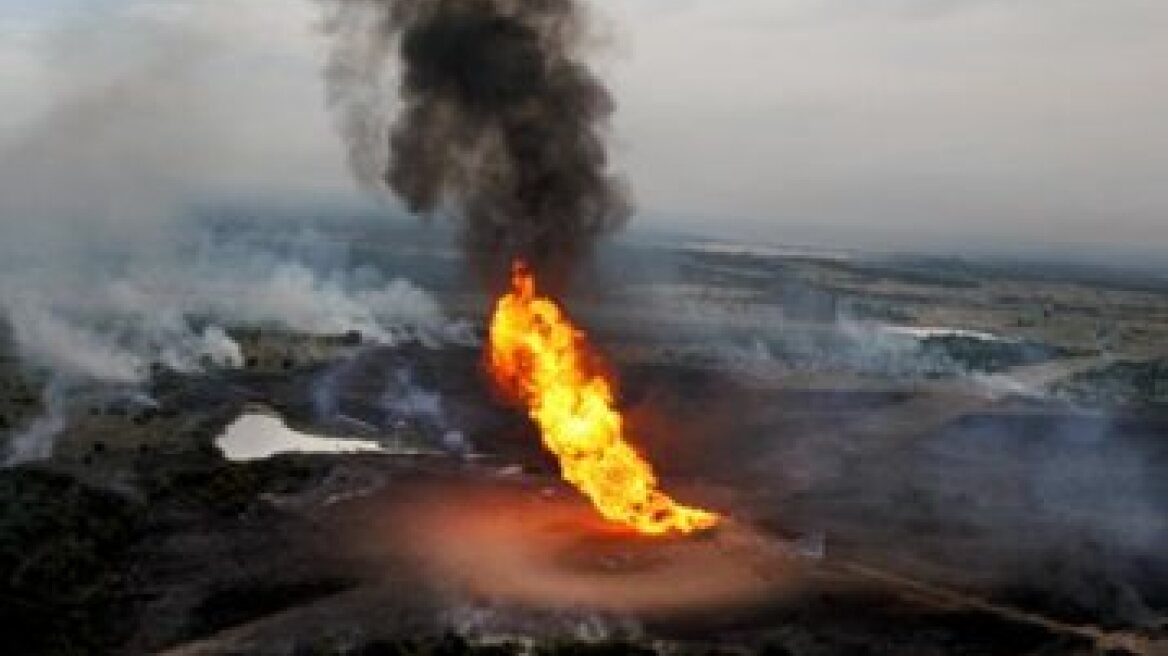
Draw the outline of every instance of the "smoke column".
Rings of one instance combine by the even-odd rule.
[[[576,0],[336,0],[335,11],[325,25],[336,41],[325,73],[329,102],[338,115],[354,168],[361,181],[386,183],[415,214],[427,215],[449,210],[465,221],[464,240],[472,262],[492,284],[502,281],[513,258],[522,257],[547,281],[562,284],[599,237],[623,224],[631,211],[622,183],[609,173],[602,133],[614,108],[610,94],[580,58],[586,25],[584,12]],[[398,79],[400,103],[391,122],[373,115],[389,105],[377,92],[394,49],[400,64]]]

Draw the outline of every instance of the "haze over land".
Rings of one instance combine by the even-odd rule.
[[[616,99],[615,166],[627,172],[641,211],[633,225],[780,242],[810,242],[846,247],[1033,253],[1129,262],[1133,253],[1161,263],[1167,250],[1168,134],[1161,122],[1168,109],[1168,53],[1168,6],[1154,0],[1036,2],[885,0],[879,2],[734,0],[719,2],[628,0],[593,3],[604,28],[597,50],[603,76],[612,82]],[[327,43],[320,31],[322,6],[306,0],[278,0],[245,4],[175,0],[109,0],[102,2],[16,0],[0,11],[0,153],[3,242],[23,244],[86,232],[84,238],[134,233],[176,214],[192,199],[246,196],[282,200],[357,197],[321,91],[320,72]]]

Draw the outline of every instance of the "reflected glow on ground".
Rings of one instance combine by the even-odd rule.
[[[399,500],[394,511],[377,513],[374,530],[382,534],[379,539],[363,540],[362,544],[399,545],[429,578],[472,598],[535,608],[567,608],[651,615],[709,610],[760,602],[796,592],[804,581],[810,560],[799,557],[789,545],[729,520],[711,530],[686,536],[647,537],[601,520],[588,503],[566,488],[548,496],[522,486],[487,488],[450,484],[430,493]]]

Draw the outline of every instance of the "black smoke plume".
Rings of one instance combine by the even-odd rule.
[[[326,74],[330,104],[338,110],[353,165],[362,181],[385,183],[417,214],[451,211],[465,222],[464,240],[473,264],[494,282],[518,256],[551,282],[563,282],[600,236],[620,226],[631,212],[622,183],[610,173],[602,134],[614,107],[610,94],[581,58],[586,16],[576,0],[335,0],[336,11],[326,23],[336,42]],[[380,93],[397,52],[398,107],[390,111],[391,101]]]

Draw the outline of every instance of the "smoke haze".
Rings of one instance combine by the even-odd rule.
[[[1156,0],[1006,3],[994,0],[852,2],[735,0],[713,3],[629,0],[595,4],[610,21],[600,36],[612,43],[591,59],[621,108],[612,117],[611,159],[637,192],[637,225],[764,241],[903,250],[998,252],[1128,262],[1133,254],[1165,264],[1165,131],[1160,128],[1168,97],[1156,81],[1166,76],[1168,7]],[[126,194],[108,194],[106,203],[128,211],[71,221],[4,214],[0,250],[31,232],[97,231],[139,215],[139,227],[156,231],[167,221],[137,208],[134,198],[152,196],[166,209],[172,192],[184,197],[227,193],[285,199],[329,195],[352,199],[356,194],[345,158],[354,152],[380,159],[363,167],[378,185],[386,168],[390,122],[398,105],[396,51],[363,15],[383,11],[378,3],[347,2],[344,26],[362,38],[321,35],[322,3],[300,0],[238,4],[189,0],[12,0],[0,10],[0,151],[6,156],[87,95],[123,110],[82,113],[81,123],[99,129],[73,130],[60,153],[91,152],[88,158],[53,157],[56,173],[35,206],[70,204],[88,210],[103,204],[72,200],[101,185],[72,185],[81,162],[95,162]],[[344,40],[354,67],[368,53],[369,76],[329,112],[321,101],[320,68]],[[0,205],[13,203],[13,190],[27,197],[33,175],[15,178],[7,170],[0,178]],[[366,129],[342,129],[372,146],[353,151],[337,138],[334,125],[348,116]],[[69,186],[73,195],[50,193]],[[337,2],[322,5],[336,15]]]
[[[316,334],[360,330],[369,340],[386,343],[424,333],[441,336],[445,320],[435,301],[408,281],[390,276],[357,276],[342,253],[332,252],[320,235],[304,232],[284,252],[270,244],[212,238],[197,208],[209,198],[265,198],[278,188],[285,207],[318,190],[307,185],[295,194],[287,193],[289,179],[303,180],[302,164],[291,159],[276,167],[261,162],[267,155],[256,139],[277,131],[286,145],[317,157],[326,145],[336,151],[337,184],[348,184],[326,111],[319,103],[319,77],[294,75],[296,58],[312,61],[315,53],[286,54],[299,48],[298,36],[315,32],[313,6],[291,14],[275,33],[242,45],[240,25],[255,19],[255,9],[225,12],[210,6],[136,2],[97,10],[54,25],[32,39],[45,65],[39,76],[42,108],[12,120],[21,129],[0,134],[0,309],[24,361],[66,378],[126,383],[142,381],[155,363],[177,371],[241,365],[241,354],[225,329],[238,324],[280,326]],[[317,111],[318,127],[309,131],[282,123],[279,116],[257,123],[252,115],[270,94],[285,98],[299,92]],[[278,217],[272,227],[286,237],[290,227]],[[249,57],[253,65],[239,71],[236,57]],[[334,188],[321,197],[340,199]]]

